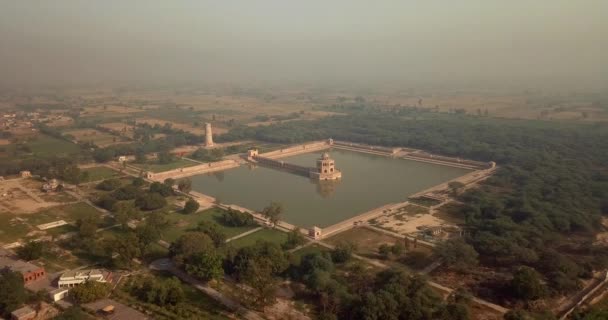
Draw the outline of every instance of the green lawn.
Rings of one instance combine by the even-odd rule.
[[[195,228],[202,221],[207,221],[216,224],[219,230],[220,230],[229,238],[243,233],[257,227],[258,226],[236,227],[227,226],[222,223],[220,218],[224,210],[217,208],[214,208],[192,214],[184,214],[177,212],[170,213],[167,217],[172,225],[163,234],[163,239],[170,242],[175,240],[184,233]]]
[[[199,163],[184,159],[178,159],[166,164],[160,164],[152,162],[144,164],[132,164],[135,166],[146,171],[151,171],[156,173],[158,172],[162,172],[183,167],[188,167],[200,164]]]
[[[7,243],[11,243],[16,241],[23,237],[30,231],[30,227],[25,223],[15,219],[15,215],[10,214],[6,213],[0,213],[0,221],[3,221],[0,224],[0,242]]]
[[[116,177],[120,175],[120,173],[114,170],[107,167],[99,166],[98,167],[94,167],[83,169],[82,170],[83,173],[87,173],[88,175],[87,179],[82,182],[89,182],[102,180]]]
[[[33,140],[27,142],[27,145],[35,156],[44,157],[59,155],[75,154],[81,152],[81,150],[79,146],[73,143],[60,139],[45,135],[39,135]]]
[[[92,215],[99,215],[100,213],[97,209],[83,202],[71,204],[52,207],[27,216],[20,216],[26,218],[29,223],[34,226],[59,220],[65,220],[68,222],[77,220]]]
[[[287,233],[273,229],[265,228],[244,237],[235,240],[228,243],[233,247],[238,248],[249,246],[255,244],[258,240],[262,240],[275,243],[280,245],[287,241]]]

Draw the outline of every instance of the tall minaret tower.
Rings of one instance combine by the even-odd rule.
[[[212,134],[212,130],[211,125],[210,123],[205,123],[205,145],[206,147],[210,147],[214,146]]]

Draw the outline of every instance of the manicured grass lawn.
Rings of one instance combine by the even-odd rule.
[[[139,164],[132,164],[135,166],[144,170],[155,172],[162,172],[183,167],[188,167],[200,164],[198,163],[184,159],[176,159],[176,160],[166,164],[160,164],[152,162],[153,163]]]
[[[259,240],[267,241],[281,245],[287,240],[287,233],[273,229],[265,228],[244,237],[235,240],[228,243],[233,247],[238,248],[249,246],[255,244]]]
[[[235,227],[227,226],[222,223],[221,216],[224,210],[217,208],[214,208],[192,214],[184,214],[177,212],[170,213],[167,217],[172,225],[163,233],[163,239],[170,242],[175,240],[184,233],[196,228],[199,223],[203,221],[207,221],[216,225],[217,225],[218,229],[226,235],[226,238],[230,238],[243,233],[257,227],[258,226]]]
[[[93,167],[84,169],[81,171],[88,174],[88,176],[85,182],[89,182],[102,180],[115,177],[120,175],[120,173],[112,169],[106,167],[101,166],[97,167]]]
[[[81,150],[79,146],[70,142],[52,137],[45,135],[40,135],[33,140],[28,142],[27,145],[34,154],[36,156],[45,157],[55,155],[68,154],[72,154],[79,153]]]
[[[92,215],[99,215],[100,213],[97,209],[83,202],[52,207],[26,216],[20,216],[23,218],[27,218],[28,222],[34,226],[59,220],[65,220],[68,222],[77,220]]]

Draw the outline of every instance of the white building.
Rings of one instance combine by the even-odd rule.
[[[111,273],[107,271],[104,271],[96,269],[90,270],[83,270],[69,271],[61,275],[58,281],[58,287],[60,288],[77,286],[86,282],[89,281],[106,282],[111,281]]]
[[[59,301],[63,299],[67,296],[68,292],[68,289],[66,288],[59,288],[49,292],[49,295],[52,301],[55,302]]]

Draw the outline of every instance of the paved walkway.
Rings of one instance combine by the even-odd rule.
[[[226,240],[225,242],[227,243],[234,240],[241,238],[256,232],[264,228],[262,227],[258,227],[251,230],[245,232],[233,237]]]

